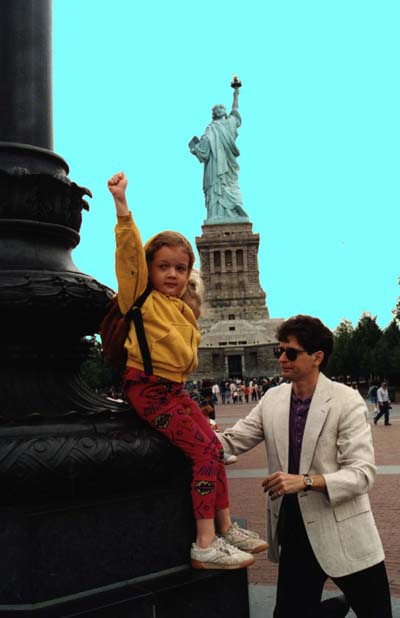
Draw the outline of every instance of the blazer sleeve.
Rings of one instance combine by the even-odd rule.
[[[368,492],[374,483],[376,472],[375,459],[370,426],[367,421],[367,410],[364,402],[359,394],[355,392],[351,400],[346,396],[346,402],[341,413],[337,438],[337,462],[339,469],[335,472],[323,474],[326,482],[327,490],[331,505],[335,506],[345,501]]]
[[[219,437],[223,445],[224,450],[226,453],[238,455],[251,449],[264,440],[264,433],[262,419],[262,412],[263,400],[261,400],[245,419],[240,419],[233,427],[224,431]]]

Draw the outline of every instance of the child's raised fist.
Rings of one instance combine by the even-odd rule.
[[[107,184],[110,191],[113,196],[120,196],[124,195],[128,182],[124,172],[120,172],[115,174],[109,179]]]

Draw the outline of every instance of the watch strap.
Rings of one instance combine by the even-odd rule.
[[[313,483],[313,479],[307,474],[303,474],[305,486],[304,491],[309,491],[312,489]]]

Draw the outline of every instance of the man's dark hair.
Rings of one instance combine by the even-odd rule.
[[[287,342],[290,336],[295,336],[302,347],[310,354],[314,352],[321,351],[325,354],[319,369],[323,369],[326,365],[333,348],[333,336],[331,331],[322,323],[320,319],[311,316],[303,315],[297,315],[286,320],[278,327],[276,335],[279,342]]]

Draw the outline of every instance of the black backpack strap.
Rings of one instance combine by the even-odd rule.
[[[137,337],[143,361],[144,371],[145,375],[153,375],[153,369],[149,348],[145,334],[141,309],[151,290],[151,286],[147,286],[143,293],[135,302],[130,311],[126,314],[125,318],[134,322]]]
[[[142,295],[137,298],[132,308],[136,307],[141,308],[143,305],[148,296],[152,290],[152,286],[148,285]]]

